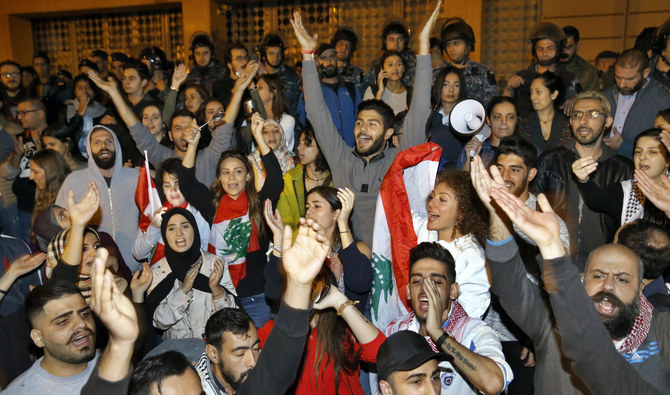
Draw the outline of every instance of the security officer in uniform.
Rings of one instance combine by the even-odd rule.
[[[495,76],[492,70],[487,66],[470,60],[469,53],[475,49],[475,37],[472,29],[462,18],[450,18],[442,26],[440,35],[442,48],[447,55],[449,60],[449,64],[457,68],[461,69],[466,85],[466,90],[468,98],[477,100],[486,107],[490,101],[492,97],[498,94]],[[435,70],[433,74],[437,74],[445,65]]]
[[[388,50],[394,50],[400,52],[404,62],[405,68],[402,80],[403,84],[407,87],[413,86],[416,63],[416,53],[408,48],[410,39],[409,33],[402,21],[391,21],[384,26],[381,37],[382,43],[381,50],[384,52]],[[372,62],[368,71],[365,76],[363,91],[369,86],[375,85],[379,74],[382,68],[381,61],[383,57],[379,57]]]
[[[337,50],[337,60],[338,74],[344,82],[352,84],[363,94],[362,88],[365,74],[363,70],[351,63],[351,59],[357,48],[358,42],[358,38],[356,34],[351,28],[345,27],[339,27],[335,33],[331,41],[331,46]]]
[[[274,74],[278,76],[284,87],[284,96],[288,113],[295,118],[297,118],[297,111],[298,101],[300,94],[300,80],[297,74],[292,68],[285,64],[285,45],[283,39],[278,34],[272,33],[268,33],[263,39],[261,43],[260,50],[262,69],[259,69],[258,75],[269,74]]]
[[[531,32],[529,42],[532,53],[536,61],[526,69],[518,71],[514,76],[510,78],[504,91],[504,95],[514,97],[519,116],[526,118],[534,111],[530,99],[530,85],[535,78],[546,71],[551,71],[560,78],[564,86],[566,99],[574,96],[582,90],[575,75],[558,62],[566,42],[563,30],[555,24],[548,22],[543,22],[536,25]]]

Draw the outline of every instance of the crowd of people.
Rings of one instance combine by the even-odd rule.
[[[381,29],[381,52],[366,71],[352,62],[360,40],[353,29],[341,26],[329,40],[318,39],[295,11],[290,21],[303,58],[290,67],[282,35],[269,33],[253,51],[238,42],[228,45],[219,64],[211,36],[201,33],[191,39],[189,64],[172,64],[159,47],[146,47],[137,58],[98,49],[80,63],[76,77],[63,69],[54,75],[46,52],[36,52],[30,67],[8,59],[0,63],[0,255],[0,387],[8,394],[64,393],[105,394],[477,394],[658,394],[670,391],[670,22],[641,33],[633,49],[600,52],[594,66],[579,56],[579,29],[543,21],[533,28],[528,41],[534,62],[499,85],[492,68],[469,59],[476,42],[472,27],[460,17],[437,24],[443,1],[439,0],[423,27],[392,21]],[[454,110],[470,98],[486,110],[480,126],[466,134],[455,126],[463,112]],[[417,48],[409,48],[411,30],[418,32]]]

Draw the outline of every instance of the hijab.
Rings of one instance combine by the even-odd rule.
[[[286,146],[284,131],[280,123],[273,119],[269,119],[264,122],[264,127],[271,124],[278,127],[282,137],[281,142],[278,147],[279,148],[273,150],[282,170],[282,175],[292,169],[295,165],[293,156]],[[264,183],[266,176],[266,172],[262,164],[261,155],[258,149],[257,149],[249,155],[249,159],[255,171],[256,190],[260,191]]]
[[[193,242],[187,251],[181,252],[175,252],[167,241],[165,243],[165,259],[170,268],[171,272],[148,294],[145,300],[145,310],[148,317],[153,317],[153,313],[160,303],[163,300],[168,296],[174,284],[175,279],[183,282],[187,272],[191,267],[199,262],[202,258],[200,247],[200,237],[197,224],[194,215],[188,210],[181,207],[176,207],[169,210],[162,215],[161,234],[163,240],[166,240],[166,233],[169,220],[175,215],[180,214],[189,222],[194,233]],[[203,292],[212,293],[209,284],[209,278],[199,272],[192,287]]]

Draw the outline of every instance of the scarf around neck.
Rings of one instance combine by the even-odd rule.
[[[248,198],[245,190],[236,200],[225,194],[219,203],[211,229],[208,250],[212,254],[222,257],[228,266],[234,286],[237,287],[239,283],[246,275],[246,254],[260,249],[258,230],[257,225],[250,219]]]
[[[636,318],[632,329],[629,333],[619,345],[617,348],[617,352],[628,354],[635,352],[647,337],[651,324],[653,307],[643,294],[640,299],[640,303],[639,312]]]

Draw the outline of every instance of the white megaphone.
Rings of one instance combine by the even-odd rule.
[[[485,123],[486,113],[482,104],[476,100],[470,99],[466,99],[456,104],[450,113],[450,126],[458,133],[464,135],[471,135],[476,133],[475,137],[481,142],[487,139],[491,134],[491,128]],[[472,158],[475,154],[474,150],[470,150],[469,157]]]

